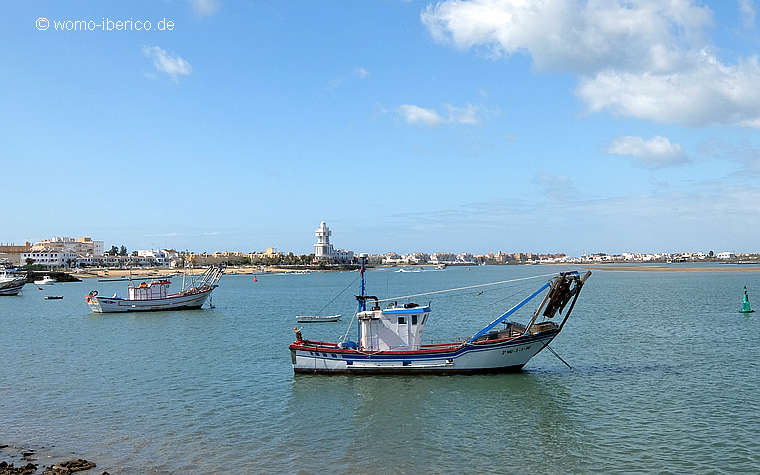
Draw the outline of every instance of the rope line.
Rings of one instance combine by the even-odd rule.
[[[508,283],[527,280],[547,277],[556,275],[556,273],[546,274],[528,277],[495,282],[492,283],[480,284],[450,289],[441,290],[422,293],[408,295],[383,299],[379,299],[378,302],[384,302],[422,296],[458,291],[471,289]]]
[[[354,284],[359,277],[356,277],[342,290],[336,295],[328,302],[318,311],[318,315],[320,314],[341,295],[349,288]]]

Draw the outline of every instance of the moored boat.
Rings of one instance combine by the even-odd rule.
[[[296,317],[298,323],[315,323],[332,322],[336,322],[340,320],[341,316],[339,313],[335,315],[328,315],[324,316],[316,315],[300,315]]]
[[[49,285],[53,284],[57,281],[48,275],[44,275],[43,279],[37,280],[34,281],[34,284],[39,285]]]
[[[91,291],[85,298],[92,311],[98,313],[144,311],[178,310],[183,309],[200,309],[218,285],[216,284],[224,273],[224,267],[218,266],[212,266],[202,274],[197,282],[188,287],[183,286],[179,292],[169,293],[170,280],[161,280],[150,282],[143,282],[136,286],[129,286],[128,291],[128,298],[122,298],[115,295],[111,297],[99,296],[97,291]]]
[[[356,297],[359,303],[356,315],[359,327],[359,341],[324,342],[305,339],[299,329],[295,329],[296,341],[290,344],[291,362],[295,373],[346,373],[353,374],[472,373],[513,371],[521,369],[530,359],[544,349],[561,331],[573,310],[581,289],[592,272],[581,275],[577,272],[560,273],[549,280],[539,289],[501,315],[468,339],[440,344],[422,344],[422,334],[431,313],[431,306],[408,303],[401,305],[394,302],[385,308],[380,307],[381,302],[393,300],[364,295],[364,273],[362,268],[362,293]],[[545,296],[527,324],[505,320],[545,290]],[[560,323],[551,321],[557,314],[561,315],[565,311]],[[374,303],[371,308],[367,309],[367,303]],[[499,324],[504,324],[503,328],[495,329]]]
[[[17,295],[22,289],[26,282],[26,276],[9,273],[4,269],[0,275],[0,295]]]

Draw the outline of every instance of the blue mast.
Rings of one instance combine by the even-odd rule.
[[[365,275],[364,277],[366,256],[364,255],[360,256],[361,261],[360,274],[361,282],[360,295],[361,297],[365,296]],[[366,310],[366,300],[362,298],[358,300],[358,305],[357,314],[362,311]],[[357,324],[357,342],[361,342],[361,325]]]
[[[365,263],[366,257],[362,255],[360,258],[361,260],[360,275],[361,279],[361,283],[360,296],[365,296],[365,279],[364,275],[365,267]],[[366,310],[366,303],[364,299],[359,299],[359,307],[358,311],[362,311]]]

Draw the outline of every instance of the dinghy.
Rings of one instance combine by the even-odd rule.
[[[297,322],[300,323],[311,323],[332,322],[336,322],[340,320],[341,316],[340,313],[336,315],[321,316],[317,315],[308,315],[296,316]]]

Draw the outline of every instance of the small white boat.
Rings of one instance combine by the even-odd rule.
[[[341,316],[339,313],[335,315],[324,316],[312,315],[306,315],[296,316],[297,322],[300,323],[311,323],[332,322],[336,322],[340,320]]]
[[[57,281],[48,275],[46,275],[40,280],[36,280],[35,279],[34,284],[39,285],[48,285],[53,284]]]
[[[92,311],[98,313],[141,311],[151,311],[193,309],[201,308],[217,286],[216,284],[224,272],[224,267],[218,266],[212,266],[200,277],[198,282],[193,284],[188,288],[183,287],[179,292],[169,294],[170,281],[166,280],[153,281],[149,283],[143,282],[137,286],[131,286],[127,289],[129,293],[128,298],[99,296],[97,291],[91,291],[85,298]]]
[[[17,295],[21,290],[26,282],[26,277],[10,273],[4,270],[0,275],[0,295]]]

